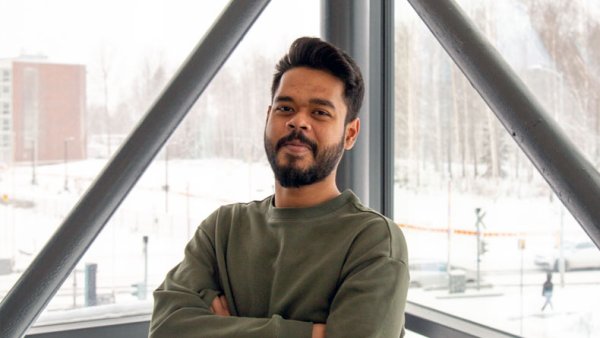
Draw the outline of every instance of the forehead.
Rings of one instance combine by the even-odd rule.
[[[297,67],[289,70],[283,74],[278,88],[275,93],[275,97],[280,96],[291,96],[298,99],[307,98],[320,98],[338,102],[345,106],[343,94],[344,94],[344,83],[338,78],[325,71],[304,67]]]

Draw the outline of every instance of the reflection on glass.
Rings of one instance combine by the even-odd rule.
[[[396,166],[395,217],[405,232],[409,246],[411,277],[410,300],[486,325],[519,335],[537,337],[585,337],[600,334],[600,312],[586,299],[600,291],[600,253],[550,190],[547,185],[445,53],[409,5],[396,1]],[[600,165],[600,118],[597,101],[600,83],[599,45],[595,38],[600,30],[600,23],[597,19],[600,6],[592,1],[475,1],[461,0],[460,5],[525,82],[551,115],[592,163]],[[553,285],[550,305],[544,306],[549,294],[543,287],[549,274]]]

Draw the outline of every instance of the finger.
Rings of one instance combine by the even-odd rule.
[[[211,305],[212,311],[217,315],[225,315],[225,311],[220,300],[218,296],[214,298]]]
[[[326,338],[326,325],[324,324],[313,324],[312,337],[313,338]]]
[[[219,299],[223,309],[225,313],[225,315],[230,316],[230,314],[226,298],[223,294],[222,296],[219,296]]]

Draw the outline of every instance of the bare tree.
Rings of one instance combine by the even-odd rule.
[[[153,53],[149,52],[141,62],[137,71],[131,87],[132,91],[130,96],[126,98],[129,108],[130,119],[135,121],[139,120],[157,98],[169,80],[168,75],[167,66],[162,53]]]
[[[240,70],[241,83],[246,85],[239,90],[242,102],[246,102],[246,108],[242,114],[238,118],[242,145],[241,149],[243,158],[248,162],[255,162],[265,157],[263,143],[263,135],[267,114],[267,110],[271,102],[270,91],[270,87],[274,70],[273,66],[274,62],[265,56],[258,53],[251,53],[244,62],[245,67]]]
[[[597,18],[591,17],[586,7],[588,3],[578,0],[523,0],[527,9],[533,26],[560,74],[560,79],[567,90],[569,95],[573,97],[574,107],[569,107],[561,118],[561,124],[571,130],[569,133],[574,141],[578,145],[594,158],[595,162],[600,165],[600,98],[600,24]]]
[[[415,136],[415,119],[414,98],[412,82],[414,80],[413,75],[412,55],[413,41],[412,27],[407,24],[399,21],[396,25],[395,36],[395,96],[394,94],[395,101],[394,105],[395,109],[395,139],[396,179],[403,185],[408,183],[414,177],[418,183],[419,171],[413,167],[413,163],[417,163],[415,142],[417,138]]]
[[[106,157],[109,158],[112,154],[110,133],[111,135],[111,129],[109,105],[109,77],[111,76],[112,62],[112,57],[113,53],[106,45],[102,45],[101,50],[99,54],[99,63],[98,63],[103,95],[104,121],[104,132],[106,139]]]

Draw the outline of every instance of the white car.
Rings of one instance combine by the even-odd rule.
[[[412,259],[409,261],[410,279],[410,287],[421,287],[427,289],[446,288],[449,286],[450,278],[450,274],[464,276],[464,282],[468,284],[473,283],[476,279],[475,273],[461,268],[451,266],[451,273],[449,274],[447,270],[447,264],[445,261],[430,259]]]
[[[566,242],[563,248],[565,265],[565,271],[577,269],[600,269],[600,251],[592,241],[583,241],[581,242]],[[548,254],[540,254],[536,255],[534,263],[539,266],[545,269],[552,269],[555,271],[559,271],[560,250],[557,249]]]

